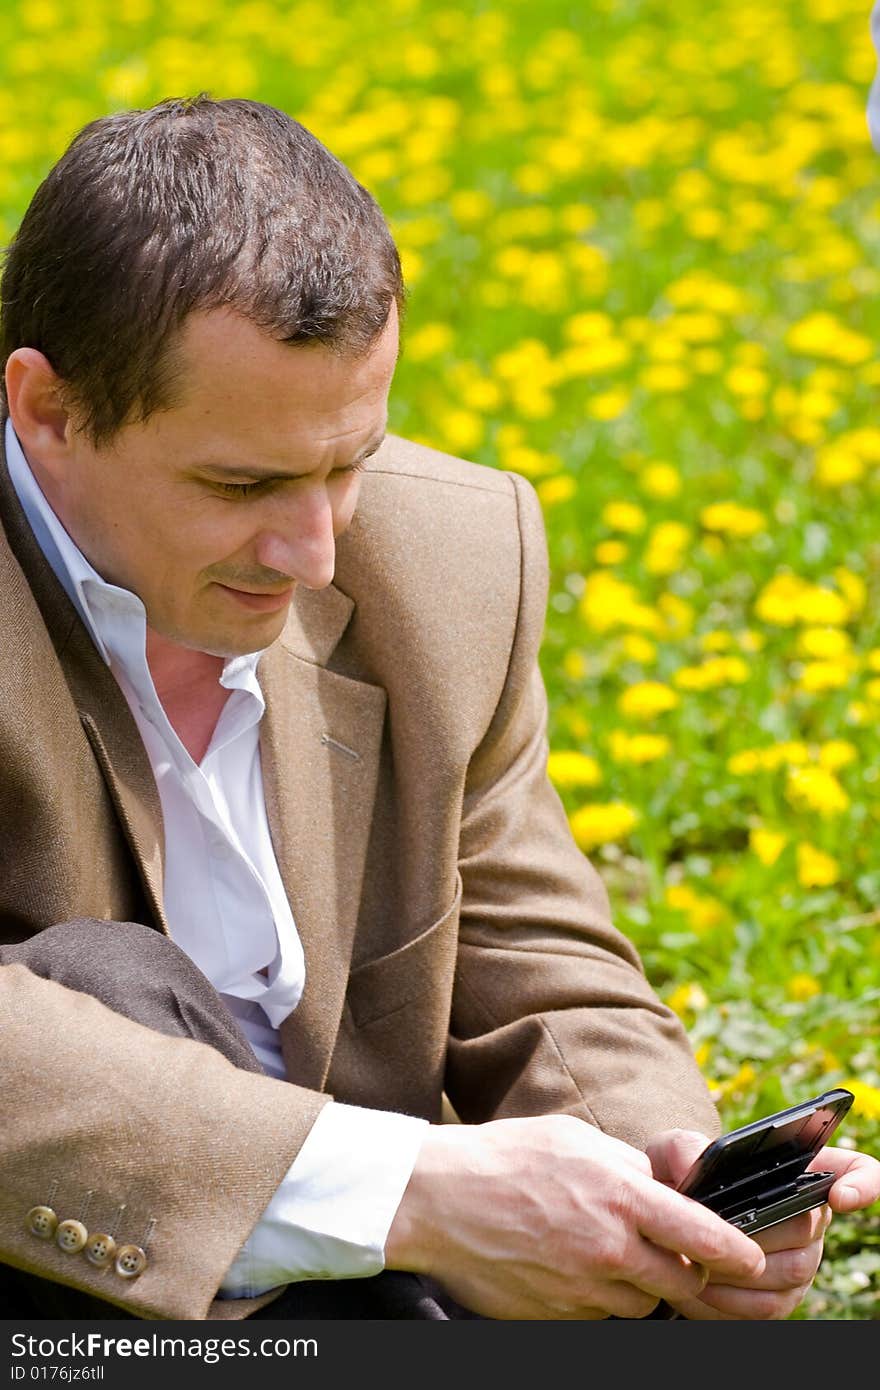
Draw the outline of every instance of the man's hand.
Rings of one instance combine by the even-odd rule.
[[[709,1278],[722,1286],[756,1287],[766,1265],[761,1246],[703,1207],[655,1180],[647,1155],[572,1116],[499,1120],[481,1125],[431,1126],[386,1242],[386,1266],[432,1275],[462,1305],[492,1319],[558,1319],[643,1318],[663,1299],[677,1306],[696,1301]]]
[[[836,1176],[826,1204],[761,1231],[753,1238],[766,1254],[765,1267],[757,1279],[719,1279],[712,1275],[698,1296],[668,1302],[688,1320],[763,1320],[787,1318],[803,1299],[813,1281],[822,1258],[824,1234],[832,1218],[832,1211],[849,1212],[864,1208],[880,1198],[880,1162],[866,1154],[840,1148],[824,1147],[810,1165],[811,1169],[834,1172]],[[677,1186],[706,1144],[706,1137],[689,1131],[670,1131],[651,1143],[647,1150],[656,1179]]]

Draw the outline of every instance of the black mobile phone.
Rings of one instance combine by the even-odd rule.
[[[701,1202],[749,1235],[823,1203],[834,1180],[834,1173],[806,1170],[848,1111],[855,1097],[849,1090],[837,1088],[725,1134],[708,1145],[682,1180],[677,1190]]]

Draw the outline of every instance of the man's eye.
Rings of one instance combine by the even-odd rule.
[[[258,481],[253,483],[241,484],[223,483],[219,482],[215,484],[217,488],[223,495],[238,498],[246,497],[264,486],[263,482]]]
[[[237,484],[215,481],[213,485],[222,495],[234,498],[241,499],[261,490],[265,491],[277,483],[287,481],[298,481],[294,478],[286,479],[267,478],[248,483]],[[366,466],[366,460],[361,460],[349,465],[332,470],[330,477],[346,477],[362,472]]]

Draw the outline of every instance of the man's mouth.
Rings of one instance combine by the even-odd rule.
[[[218,587],[231,597],[231,599],[252,611],[261,612],[274,612],[286,607],[292,596],[296,584],[292,582],[281,591],[261,591],[236,588],[219,582]]]

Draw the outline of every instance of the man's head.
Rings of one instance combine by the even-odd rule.
[[[152,629],[182,645],[228,655],[265,646],[281,630],[293,581],[320,588],[333,577],[333,540],[350,522],[358,487],[356,474],[342,472],[383,435],[404,297],[398,253],[376,202],[299,123],[270,107],[247,101],[213,101],[205,96],[105,118],[85,127],[37,191],[7,255],[0,291],[0,339],[9,411],[40,484],[73,538],[102,575],[142,596]]]

